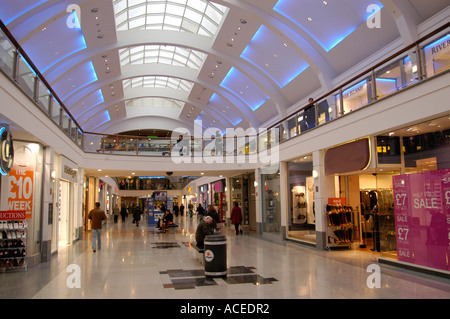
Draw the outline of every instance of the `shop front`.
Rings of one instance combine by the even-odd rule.
[[[53,220],[55,221],[52,226],[52,252],[57,251],[59,247],[63,247],[72,244],[75,240],[79,239],[82,233],[82,222],[80,196],[81,189],[79,179],[78,166],[74,163],[63,156],[55,155],[55,166],[54,193],[56,206],[53,212]]]
[[[450,113],[446,116],[385,133],[368,139],[375,145],[367,150],[372,158],[366,168],[334,174],[338,179],[337,191],[339,201],[335,203],[331,200],[327,208],[328,247],[346,246],[350,248],[364,250],[378,255],[381,261],[407,264],[447,272],[449,268],[450,226],[450,144]],[[331,155],[336,155],[331,148]]]
[[[2,243],[13,240],[21,246],[20,253],[22,258],[8,258],[10,252],[7,247],[0,249],[3,257],[0,267],[0,271],[6,270],[25,269],[27,265],[32,267],[40,263],[41,259],[42,226],[41,221],[41,202],[43,177],[43,148],[40,144],[22,141],[13,141],[8,136],[5,140],[5,135],[9,135],[7,126],[0,126],[2,142],[1,155],[1,173],[0,184],[1,188],[0,207],[0,223],[3,231],[0,239]],[[11,165],[5,165],[7,158],[11,159]]]

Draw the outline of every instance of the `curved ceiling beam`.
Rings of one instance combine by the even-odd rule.
[[[261,23],[278,35],[289,45],[295,49],[299,55],[307,61],[317,75],[324,90],[327,91],[331,89],[332,79],[336,76],[336,72],[325,57],[325,51],[316,41],[303,30],[288,19],[273,10],[269,13],[262,10],[243,1],[233,0],[216,0],[217,3],[238,10],[245,11],[249,14],[261,20]]]
[[[418,38],[418,33],[417,26],[420,21],[420,16],[416,9],[412,5],[409,1],[387,0],[379,0],[387,10],[394,20],[397,26],[398,30],[405,45],[415,42]]]
[[[174,131],[181,128],[187,128],[190,132],[194,132],[194,125],[190,123],[186,123],[178,120],[168,118],[151,116],[143,116],[141,117],[136,117],[123,120],[116,120],[110,121],[101,125],[96,128],[99,129],[106,134],[114,134],[117,132],[121,132],[130,130],[130,128],[137,129],[148,129],[149,126],[155,129],[161,129]]]
[[[123,96],[95,105],[95,109],[97,110],[96,114],[105,110],[109,106],[129,100],[147,97],[159,97],[178,100],[188,104],[192,105],[213,117],[218,118],[221,122],[225,121],[228,125],[234,126],[229,118],[212,108],[203,108],[205,106],[194,100],[189,99],[189,93],[184,91],[170,88],[157,88],[140,87],[136,88],[129,88],[125,90]],[[75,109],[81,104],[76,104],[78,105],[68,110],[74,113],[81,118],[91,111],[91,109],[83,110],[79,112]],[[238,109],[236,109],[242,117],[246,117],[245,113]],[[80,125],[84,124],[81,121]],[[213,115],[218,114],[219,116]]]
[[[136,99],[143,98],[156,98],[171,99],[195,106],[196,107],[202,110],[202,105],[193,101],[188,99],[188,96],[184,95],[180,92],[175,92],[178,90],[171,89],[149,88],[137,88],[139,89],[134,89],[123,97],[99,104],[95,108],[95,113],[92,113],[92,109],[83,112],[78,116],[82,119],[87,116],[89,117],[84,122],[80,121],[80,125],[83,126],[87,124],[89,120],[103,113],[107,108],[109,106]],[[205,113],[214,118],[221,123],[224,128],[229,127],[234,127],[230,119],[213,109],[203,109]],[[176,118],[167,114],[163,117],[171,118],[179,121],[178,114]],[[143,112],[141,116],[146,116],[153,112]]]
[[[155,30],[129,30],[117,32],[117,42],[90,49],[86,49],[72,55],[49,69],[44,75],[45,76],[51,73],[59,73],[52,82],[53,84],[80,64],[89,61],[94,57],[105,52],[118,49],[145,45],[168,45],[186,48],[202,52],[209,55],[214,55],[222,60],[227,61],[250,78],[271,98],[275,105],[279,105],[278,111],[282,115],[284,109],[290,106],[288,102],[278,89],[276,83],[243,59],[236,58],[212,48],[211,39],[208,37],[184,32]]]
[[[258,127],[261,123],[256,117],[248,106],[224,88],[215,86],[208,82],[197,79],[197,71],[187,68],[177,67],[161,64],[146,64],[144,65],[128,65],[122,68],[122,74],[116,77],[94,82],[66,98],[66,100],[72,99],[74,105],[90,94],[108,84],[119,81],[135,77],[146,76],[164,76],[178,78],[199,84],[210,89],[226,99],[240,111],[254,127]]]

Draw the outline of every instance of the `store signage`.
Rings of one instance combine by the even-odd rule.
[[[448,69],[448,63],[445,57],[449,54],[450,48],[450,35],[448,34],[443,37],[424,47],[425,63],[427,76],[430,76],[444,70]]]
[[[325,171],[326,175],[352,172],[366,169],[370,163],[371,156],[369,142],[369,138],[365,138],[348,143],[328,149],[325,154]]]
[[[394,176],[393,179],[395,222],[398,260],[439,269],[450,270],[447,259],[450,242],[450,168],[441,170]]]
[[[426,50],[429,49],[433,55],[439,53],[443,50],[450,47],[450,36],[448,35],[446,35],[446,36],[425,47]]]
[[[26,212],[24,211],[0,211],[0,220],[22,220],[26,219]]]
[[[77,171],[65,165],[64,168],[64,173],[70,176],[74,179],[75,179],[77,175]]]
[[[328,204],[331,205],[345,205],[347,204],[346,199],[347,198],[328,198]]]
[[[72,182],[77,182],[77,175],[78,173],[77,164],[76,164],[64,157],[62,157],[61,160],[61,178]]]
[[[6,175],[10,172],[13,165],[14,158],[14,154],[13,141],[9,128],[5,126],[0,126],[0,148],[1,146],[0,153],[0,172],[2,175]]]
[[[34,177],[34,171],[27,170],[23,169],[12,169],[9,174],[8,210],[14,212],[23,211],[27,211],[27,219],[31,218],[31,214],[33,206],[33,199]]]

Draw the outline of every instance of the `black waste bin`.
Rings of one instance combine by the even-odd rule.
[[[206,235],[204,242],[204,249],[205,271],[205,276],[212,277],[223,277],[227,275],[227,265],[226,236],[219,234],[221,235]]]

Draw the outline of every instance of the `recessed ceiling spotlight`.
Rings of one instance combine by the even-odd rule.
[[[228,42],[227,41],[227,46],[232,47],[234,45],[232,43]]]
[[[307,20],[311,22],[312,20],[312,18],[308,17]]]
[[[244,19],[240,19],[240,23],[242,24],[246,24],[248,22]]]
[[[94,8],[90,10],[92,11],[90,12],[94,13],[97,13],[98,12],[98,8]]]
[[[326,5],[328,4],[327,1],[323,1],[323,4]]]

